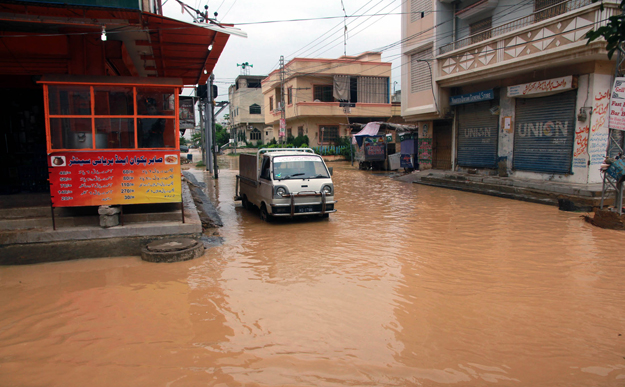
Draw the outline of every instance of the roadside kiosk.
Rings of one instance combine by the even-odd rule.
[[[49,178],[52,207],[104,206],[155,203],[180,203],[182,208],[181,179],[179,136],[179,94],[183,84],[181,79],[55,75],[42,77],[39,83],[43,85]],[[181,219],[184,223],[184,210]],[[54,228],[54,214],[52,210]]]

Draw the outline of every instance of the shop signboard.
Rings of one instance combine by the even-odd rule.
[[[477,92],[454,96],[450,96],[450,106],[460,105],[463,104],[479,102],[483,101],[492,100],[495,98],[494,92],[493,88],[489,90],[481,91]]]
[[[164,150],[127,151],[118,150],[114,151],[61,151],[48,154],[48,160],[52,206],[57,207],[89,206],[181,202],[180,151]]]
[[[413,169],[412,158],[413,157],[409,154],[402,154],[400,158],[400,167],[409,169]]]
[[[546,80],[538,81],[525,84],[516,85],[508,87],[508,97],[544,96],[569,90],[577,88],[576,79],[572,75],[563,77]]]
[[[194,97],[180,96],[179,99],[179,129],[191,129],[195,128],[195,126]]]
[[[381,161],[385,160],[386,153],[385,152],[385,147],[384,136],[377,136],[373,137],[365,137],[363,145],[364,149],[364,155],[366,161]]]
[[[615,79],[610,101],[609,122],[609,128],[624,131],[625,129],[625,78],[619,77]]]

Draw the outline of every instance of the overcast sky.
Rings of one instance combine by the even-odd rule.
[[[247,39],[231,35],[214,71],[216,84],[219,88],[218,100],[227,100],[227,88],[241,72],[241,68],[236,65],[247,62],[253,65],[249,73],[253,75],[267,75],[278,67],[280,56],[285,56],[285,63],[295,57],[320,58],[337,58],[344,53],[343,29],[344,18],[343,3],[347,15],[380,15],[347,18],[347,55],[356,55],[363,52],[377,50],[400,40],[400,16],[402,0],[328,0],[305,1],[291,0],[213,0],[209,2],[197,0],[185,0],[186,4],[196,9],[204,10],[205,5],[209,6],[208,11],[211,18],[214,12],[218,12],[217,21],[224,23],[233,24],[248,34]],[[396,80],[395,90],[400,90],[400,45],[382,53],[382,60],[393,63],[391,90]],[[174,0],[167,0],[164,5],[164,15],[178,20],[193,21],[190,15],[181,13],[181,5]],[[317,19],[305,21],[273,22],[294,19]]]

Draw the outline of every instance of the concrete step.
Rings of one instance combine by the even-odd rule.
[[[52,221],[51,214],[49,213],[42,216],[13,218],[0,219],[0,230],[28,230],[52,227]],[[181,221],[182,217],[180,210],[171,212],[151,213],[140,213],[124,214],[123,219],[124,224],[148,223],[171,222]],[[60,228],[90,226],[99,226],[100,222],[98,215],[77,216],[68,216],[55,214],[55,224],[56,228]]]
[[[540,190],[534,185],[523,187],[507,184],[494,183],[487,180],[487,182],[455,176],[451,177],[431,176],[423,176],[420,181],[414,181],[417,183],[432,186],[459,190],[507,198],[551,205],[559,205],[559,201],[564,200],[574,203],[578,207],[598,207],[600,203],[601,195],[597,196],[591,195],[586,192],[585,195],[576,195],[579,189],[551,191]],[[606,200],[605,204],[609,205],[612,200]]]
[[[51,207],[19,207],[17,208],[0,208],[0,219],[10,219],[23,218],[46,217],[51,217]]]

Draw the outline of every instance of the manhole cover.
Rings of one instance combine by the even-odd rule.
[[[191,248],[197,245],[199,243],[195,240],[186,238],[181,238],[177,239],[167,240],[154,241],[150,243],[146,246],[147,250],[153,252],[172,252],[184,250]]]

